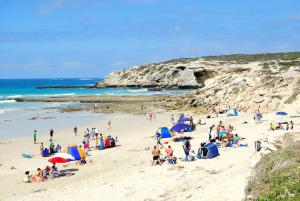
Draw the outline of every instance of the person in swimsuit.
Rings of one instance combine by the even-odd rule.
[[[152,151],[153,160],[152,165],[153,166],[157,164],[158,161],[160,165],[162,164],[160,160],[159,161],[160,155],[160,151],[155,145]]]

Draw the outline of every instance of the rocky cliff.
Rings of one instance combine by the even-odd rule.
[[[237,107],[243,111],[251,111],[259,105],[265,110],[276,110],[281,104],[290,103],[297,99],[300,92],[300,52],[293,52],[289,53],[283,53],[244,55],[213,56],[209,57],[176,59],[164,62],[137,66],[132,67],[126,70],[115,71],[106,77],[104,81],[96,83],[95,87],[121,87],[168,88],[173,89],[177,88],[184,89],[195,89],[194,91],[184,96],[174,105],[169,107],[180,107],[184,106],[189,108],[204,111],[210,111],[217,107]]]

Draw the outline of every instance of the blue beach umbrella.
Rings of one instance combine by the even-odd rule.
[[[289,115],[285,112],[282,111],[278,112],[275,114],[281,116]]]

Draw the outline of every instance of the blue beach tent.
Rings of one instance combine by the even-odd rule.
[[[166,138],[171,138],[172,136],[170,130],[166,127],[161,127],[158,132],[159,133],[157,137]]]
[[[231,109],[227,111],[226,115],[229,116],[238,116],[238,111],[235,109]]]
[[[209,150],[208,151],[207,156],[205,156],[209,159],[219,156],[219,153],[217,145],[216,145],[212,143],[209,143],[204,146],[205,147]]]
[[[171,131],[176,132],[180,132],[185,131],[185,132],[189,130],[191,127],[190,125],[184,124],[178,124],[174,125],[171,129]]]

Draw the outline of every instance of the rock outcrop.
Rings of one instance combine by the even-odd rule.
[[[201,112],[206,112],[221,108],[235,107],[242,111],[254,111],[259,105],[264,111],[276,110],[280,105],[293,102],[297,98],[300,93],[300,52],[294,52],[290,53],[261,54],[251,55],[234,55],[196,58],[189,58],[177,59],[164,62],[145,65],[135,66],[126,70],[114,71],[101,82],[98,82],[94,87],[133,87],[179,89],[196,89],[190,93],[183,96],[174,105],[170,105],[170,108],[180,108],[184,107]]]

